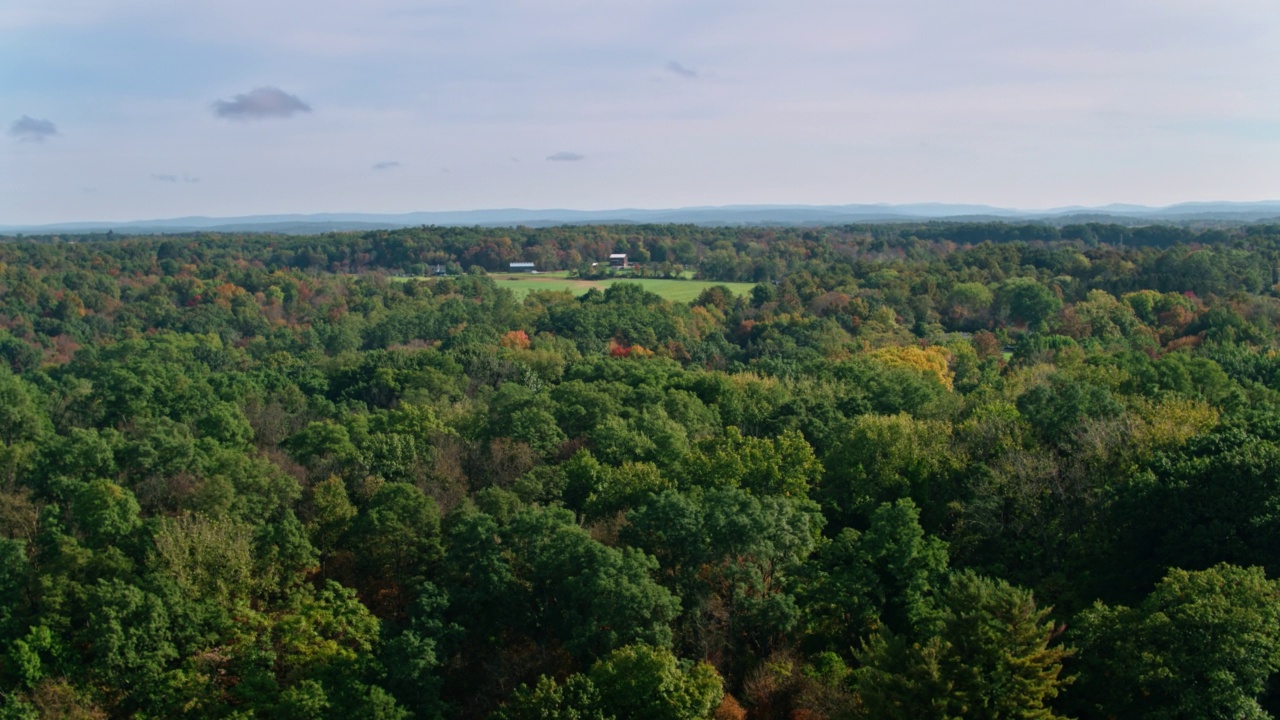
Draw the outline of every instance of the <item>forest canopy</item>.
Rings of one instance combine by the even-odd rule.
[[[415,229],[319,235],[42,236],[0,240],[0,718],[649,718],[1268,718],[1280,706],[1280,228],[929,223],[815,228],[596,227]],[[638,264],[616,279],[657,277],[755,283],[749,294],[714,286],[682,304],[625,281],[583,294],[535,291],[520,299],[486,276],[519,261],[584,275],[615,252]]]

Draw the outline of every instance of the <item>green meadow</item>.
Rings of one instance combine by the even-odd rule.
[[[533,274],[517,273],[493,273],[488,276],[499,286],[510,290],[521,300],[531,292],[547,290],[570,291],[576,295],[584,293],[593,288],[602,290],[617,282],[627,282],[639,284],[646,290],[673,302],[689,302],[697,298],[703,290],[716,285],[726,286],[735,295],[747,294],[754,287],[753,283],[718,282],[686,279],[616,278],[600,280],[583,280],[568,277],[567,272]]]

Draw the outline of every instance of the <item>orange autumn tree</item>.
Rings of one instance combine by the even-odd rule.
[[[502,338],[500,343],[503,347],[511,349],[529,349],[531,341],[526,331],[518,328],[507,333]]]

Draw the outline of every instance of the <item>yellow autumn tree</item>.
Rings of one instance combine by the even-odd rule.
[[[1156,402],[1139,397],[1131,400],[1132,445],[1139,455],[1148,455],[1161,450],[1173,450],[1183,445],[1194,436],[1209,432],[1218,424],[1219,412],[1209,404],[1199,400],[1176,397],[1169,397]]]
[[[936,377],[942,385],[949,390],[953,389],[954,374],[950,367],[951,352],[943,346],[933,346],[923,348],[912,346],[882,347],[869,353],[870,357],[888,366],[914,369],[924,374]]]

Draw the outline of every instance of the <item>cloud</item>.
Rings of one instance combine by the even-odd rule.
[[[222,118],[234,120],[247,120],[271,118],[286,118],[300,112],[311,112],[311,107],[299,98],[274,87],[259,87],[247,93],[236,95],[231,101],[217,100],[212,105],[214,114]]]
[[[586,159],[586,156],[578,153],[566,151],[560,151],[546,157],[546,160],[551,161],[565,162],[572,161],[580,161]]]
[[[696,79],[700,76],[697,70],[687,67],[676,61],[672,60],[667,63],[665,67],[667,70],[675,74],[688,79]]]
[[[151,175],[152,179],[159,182],[174,183],[182,182],[189,183],[194,183],[199,182],[199,178],[184,174],[180,176],[175,174],[165,173]]]
[[[24,115],[12,124],[8,133],[22,142],[42,142],[47,138],[58,134],[56,124],[46,119],[37,119]]]
[[[401,163],[397,161],[381,161],[372,165],[372,170],[379,171],[396,168],[401,166]]]

